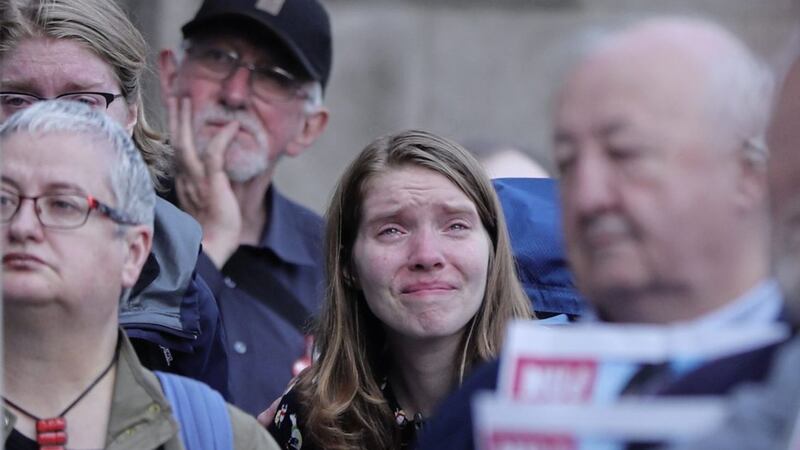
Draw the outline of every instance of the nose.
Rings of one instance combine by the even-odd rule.
[[[221,102],[225,105],[233,109],[238,109],[243,108],[251,94],[250,91],[250,77],[252,76],[249,70],[245,67],[239,66],[227,78],[223,80],[221,88]]]
[[[6,225],[6,233],[10,242],[22,242],[28,240],[41,241],[43,238],[43,227],[37,215],[34,202],[29,199],[20,199],[21,203],[16,213]]]
[[[613,208],[616,196],[616,189],[615,185],[618,181],[611,165],[607,158],[595,151],[585,151],[574,162],[575,166],[571,172],[562,177],[561,183],[562,195],[564,199],[565,210],[570,214],[576,215],[580,218],[588,218]]]
[[[435,230],[429,229],[422,229],[415,233],[410,241],[409,268],[413,271],[424,271],[435,270],[443,268],[445,264],[442,237]]]

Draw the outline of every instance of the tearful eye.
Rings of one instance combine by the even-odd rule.
[[[399,229],[395,227],[386,227],[388,228],[381,229],[378,234],[380,236],[391,236],[398,235],[401,233]]]
[[[462,223],[458,222],[460,223],[454,223],[449,226],[449,229],[457,231],[460,231],[469,229],[469,228],[466,224]]]

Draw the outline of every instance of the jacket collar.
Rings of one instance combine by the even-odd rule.
[[[177,436],[178,427],[171,415],[171,409],[161,390],[156,377],[141,365],[130,342],[123,331],[119,331],[119,354],[108,431],[109,441],[107,447],[112,448],[118,445],[128,448],[157,448]]]

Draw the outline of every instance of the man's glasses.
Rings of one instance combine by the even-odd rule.
[[[187,53],[190,59],[196,63],[205,73],[205,77],[213,80],[220,81],[227,79],[241,66],[251,72],[250,80],[252,92],[260,98],[268,102],[284,102],[297,98],[304,98],[305,93],[300,90],[300,81],[288,71],[280,67],[266,64],[258,65],[242,61],[241,57],[236,51],[207,46],[189,47]]]
[[[9,116],[20,110],[27,108],[37,102],[54,99],[76,101],[85,104],[94,109],[99,110],[107,109],[114,100],[123,96],[123,94],[115,94],[103,92],[71,92],[62,94],[55,97],[47,98],[28,93],[16,92],[0,92],[0,110],[4,116]]]
[[[85,224],[92,210],[96,210],[113,221],[120,224],[133,225],[137,224],[121,212],[97,200],[93,197],[74,194],[45,194],[33,197],[24,196],[3,189],[0,193],[0,223],[5,224],[9,223],[20,209],[23,200],[28,199],[33,201],[36,216],[43,227],[58,229],[71,229],[78,228]]]

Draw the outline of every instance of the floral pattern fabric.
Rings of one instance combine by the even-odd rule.
[[[275,416],[268,429],[283,450],[321,450],[325,448],[325,444],[308,441],[304,442],[302,432],[304,425],[302,418],[304,412],[293,390],[289,390],[281,399]],[[424,423],[421,417],[409,418],[397,401],[386,378],[385,377],[379,385],[395,417],[395,423],[401,434],[401,450],[410,448],[415,439],[417,431],[422,428]]]

